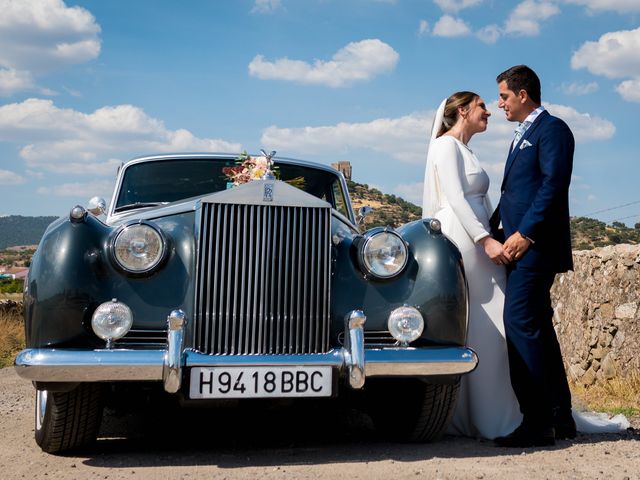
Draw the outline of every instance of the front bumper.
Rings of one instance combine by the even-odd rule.
[[[15,361],[15,369],[22,378],[39,382],[157,381],[162,381],[167,392],[174,393],[180,389],[184,370],[193,367],[252,366],[330,366],[347,375],[349,385],[353,388],[362,388],[367,377],[382,376],[403,376],[420,377],[461,375],[474,371],[479,360],[473,350],[463,347],[436,347],[420,348],[404,347],[373,349],[365,349],[363,331],[365,318],[361,311],[352,311],[345,321],[345,346],[322,354],[271,355],[209,355],[183,348],[184,314],[175,310],[168,318],[169,329],[166,349],[153,350],[99,349],[27,349],[20,352]]]

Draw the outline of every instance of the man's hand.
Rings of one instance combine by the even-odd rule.
[[[479,241],[484,248],[485,252],[492,262],[499,265],[502,264],[507,264],[511,261],[511,257],[504,251],[503,246],[500,242],[496,240],[489,236],[483,238]]]
[[[520,232],[514,232],[505,242],[503,246],[505,251],[508,255],[511,258],[515,261],[520,259],[531,245],[531,241],[527,238],[523,236]]]

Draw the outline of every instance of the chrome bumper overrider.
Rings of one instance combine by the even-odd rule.
[[[32,381],[49,382],[140,381],[163,381],[165,390],[171,393],[177,392],[181,386],[183,369],[198,366],[214,367],[219,366],[330,366],[347,375],[351,388],[362,388],[367,377],[380,376],[445,376],[466,374],[474,370],[479,362],[474,350],[463,347],[440,347],[418,348],[407,347],[372,349],[364,349],[363,325],[366,319],[362,311],[353,311],[347,317],[345,323],[345,346],[322,354],[268,355],[209,355],[182,348],[186,320],[182,311],[173,311],[169,317],[168,347],[162,350],[87,349],[27,349],[20,352],[15,361],[15,369],[21,377]]]

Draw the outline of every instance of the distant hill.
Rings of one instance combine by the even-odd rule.
[[[583,217],[575,217],[571,219],[571,227],[572,245],[575,250],[589,250],[595,247],[599,247],[618,244],[640,244],[640,223],[636,223],[634,227],[628,227],[623,223],[615,221],[610,225],[595,219]]]
[[[416,220],[421,219],[421,208],[397,196],[384,193],[365,184],[348,181],[349,189],[355,212],[360,206],[367,205],[373,207],[375,212],[367,218],[366,228],[371,228],[377,226],[388,226],[397,227],[405,223]],[[583,217],[573,217],[571,223],[572,246],[576,250],[587,250],[608,245],[623,244],[640,244],[640,223],[636,223],[634,227],[628,227],[620,222],[614,222],[610,225],[595,219]],[[38,244],[47,226],[57,218],[52,216],[27,217],[22,216],[0,217],[0,251],[12,246],[33,245]]]
[[[375,211],[366,219],[366,227],[371,228],[377,226],[388,226],[397,227],[401,225],[421,218],[422,209],[414,204],[394,195],[385,194],[380,191],[365,184],[348,181],[349,190],[355,213],[362,206],[366,205],[372,207]]]
[[[389,226],[396,227],[405,223],[421,218],[421,208],[396,196],[385,194],[376,189],[371,188],[367,185],[349,181],[348,183],[353,205],[355,210],[364,205],[368,205],[374,208],[374,213],[367,218],[366,227],[371,228],[375,226]],[[610,225],[595,219],[583,217],[572,217],[571,222],[572,245],[574,250],[588,250],[598,247],[619,244],[640,244],[640,223],[636,223],[634,227],[628,227],[620,222],[614,222]]]
[[[11,216],[0,217],[0,251],[10,247],[24,245],[34,245],[38,244],[47,226],[59,217],[52,216],[41,216],[35,217],[17,216],[13,215]]]

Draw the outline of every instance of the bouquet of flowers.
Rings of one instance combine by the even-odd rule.
[[[236,186],[249,182],[249,181],[262,179],[263,175],[270,169],[270,161],[266,156],[251,157],[245,150],[236,160],[237,166],[227,167],[223,167],[223,172],[226,176],[229,182]]]
[[[236,166],[224,167],[222,171],[231,186],[236,186],[241,185],[250,181],[263,179],[265,174],[270,173],[277,179],[281,178],[278,167],[273,165],[270,155],[256,156],[251,156],[244,150],[236,159]],[[286,182],[291,185],[304,190],[305,181],[303,177],[297,177]]]

